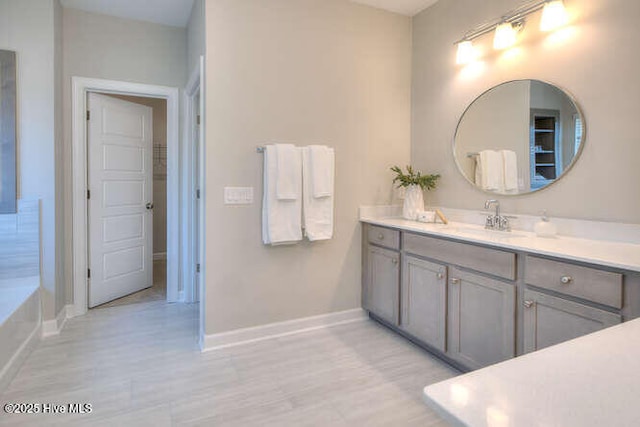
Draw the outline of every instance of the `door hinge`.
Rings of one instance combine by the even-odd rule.
[[[91,270],[89,269],[87,269],[87,278],[91,279],[89,278],[91,278]]]
[[[196,264],[196,273],[200,273],[200,264],[198,264],[200,263]]]
[[[91,190],[87,189],[87,199],[90,199],[91,196],[90,191]]]
[[[88,109],[86,112],[86,120],[90,120],[90,112]]]
[[[199,200],[200,200],[201,196],[201,194],[200,189],[196,189],[196,199]]]
[[[198,125],[200,125],[201,121],[201,116],[198,114],[196,117],[197,126]]]

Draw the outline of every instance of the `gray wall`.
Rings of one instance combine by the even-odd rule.
[[[360,307],[360,226],[358,222],[358,206],[365,204],[389,204],[392,193],[390,166],[409,162],[410,138],[411,23],[409,18],[339,0],[210,0],[206,8],[206,59],[208,66],[206,115],[207,161],[206,178],[206,334]],[[270,142],[286,142],[302,145],[322,143],[336,148],[335,237],[330,241],[267,248],[261,241],[262,154],[256,154],[256,146]],[[227,207],[223,205],[223,186],[251,186],[255,188],[253,205],[245,207]]]
[[[148,84],[172,86],[182,88],[186,84],[187,74],[187,29],[124,19],[65,8],[63,12],[64,74],[64,112],[65,162],[71,165],[71,77],[76,76],[116,80]],[[73,294],[72,284],[71,239],[67,239],[65,249],[67,260],[65,269],[67,280],[67,303],[72,302]],[[65,179],[66,198],[65,205],[71,212],[71,171],[69,167]],[[71,230],[71,217],[67,215],[67,229]]]
[[[64,229],[55,227],[61,224],[64,210],[56,204],[61,191],[61,183],[56,180],[60,175],[58,167],[61,163],[59,145],[59,130],[56,126],[57,110],[60,102],[59,71],[60,37],[59,4],[57,0],[0,0],[0,48],[17,51],[17,78],[18,197],[24,199],[41,199],[41,242],[42,246],[41,271],[43,314],[45,319],[53,318],[61,307],[62,300],[57,301],[56,295],[62,294],[64,289],[62,277],[56,266],[61,264],[62,253],[55,250],[63,245]]]
[[[441,184],[433,194],[433,203],[454,208],[480,209],[489,196],[467,183],[455,166],[451,145],[457,122],[467,105],[485,90],[503,81],[527,78],[549,81],[573,94],[585,114],[587,130],[587,139],[583,154],[575,166],[562,180],[546,189],[531,195],[500,198],[506,211],[525,214],[536,214],[544,208],[552,215],[586,219],[640,223],[640,199],[637,185],[640,180],[640,147],[635,126],[640,110],[635,94],[640,93],[640,79],[636,76],[640,65],[637,47],[640,42],[640,28],[636,22],[640,12],[640,2],[613,0],[567,1],[566,4],[576,23],[563,33],[564,37],[550,38],[537,30],[539,14],[528,20],[518,50],[507,56],[492,52],[490,34],[478,40],[488,54],[479,68],[465,68],[456,65],[454,43],[468,30],[483,22],[498,17],[521,4],[521,0],[495,0],[487,3],[474,0],[445,0],[437,3],[413,19],[412,163],[417,167],[442,174]]]

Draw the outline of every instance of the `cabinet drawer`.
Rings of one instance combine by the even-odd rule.
[[[525,280],[527,284],[551,290],[616,308],[622,308],[622,275],[587,267],[550,260],[528,255],[526,259],[525,274]]]
[[[386,228],[369,225],[367,233],[368,233],[368,241],[371,243],[397,250],[399,250],[400,246],[400,233],[399,231]]]
[[[436,238],[408,233],[403,233],[403,248],[407,252],[482,272],[514,281],[516,277],[516,257],[515,253],[445,240]]]

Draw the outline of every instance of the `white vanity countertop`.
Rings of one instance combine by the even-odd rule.
[[[638,407],[640,393],[640,318],[619,325],[439,383],[425,387],[423,396],[426,403],[436,409],[446,420],[454,425],[499,427],[545,427],[558,426],[566,427],[613,426],[620,427],[640,425],[640,411]]]
[[[510,233],[503,232],[487,231],[481,226],[471,224],[450,222],[449,225],[429,223],[423,223],[397,218],[376,218],[360,217],[361,221],[375,225],[394,228],[433,236],[450,238],[507,249],[563,258],[569,260],[595,264],[629,271],[640,272],[640,244],[559,236],[548,238],[537,237],[534,233],[516,230]]]

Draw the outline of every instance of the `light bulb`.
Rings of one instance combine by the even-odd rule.
[[[502,23],[496,27],[493,46],[497,50],[503,50],[508,48],[512,46],[516,43],[516,36],[517,36],[515,28],[513,27],[511,23]]]
[[[546,3],[543,10],[541,19],[540,30],[545,32],[554,30],[567,24],[568,22],[568,15],[562,0],[553,0]]]
[[[468,40],[464,40],[466,41],[459,42],[458,45],[456,59],[456,63],[459,65],[465,65],[471,62],[475,59],[476,53],[472,42]]]

